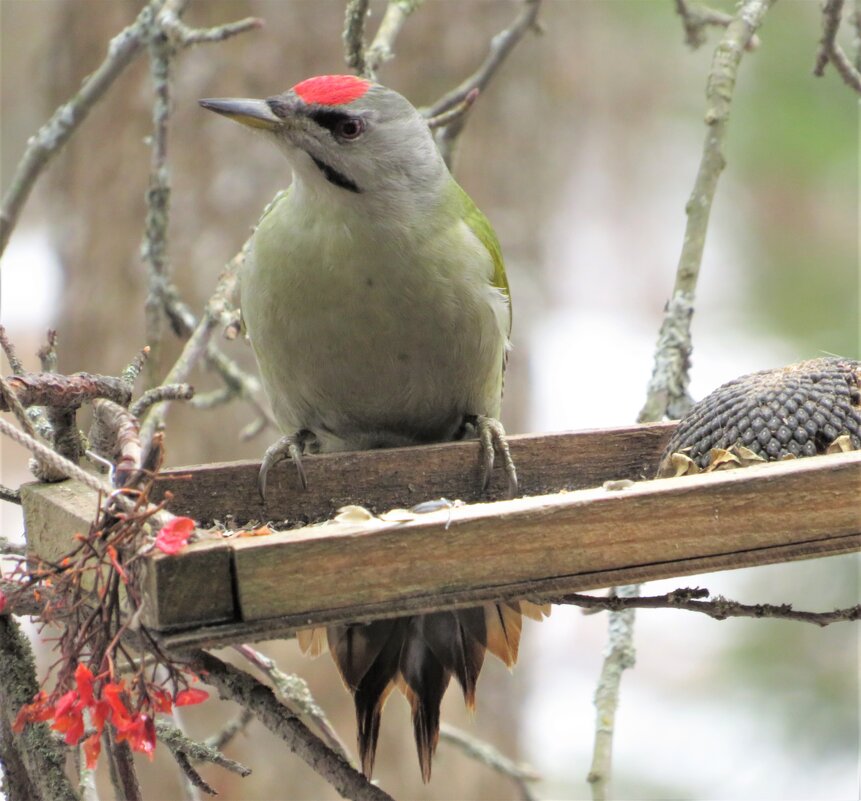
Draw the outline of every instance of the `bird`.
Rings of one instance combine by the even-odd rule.
[[[285,92],[265,99],[223,98],[199,100],[201,106],[261,132],[281,150],[292,170],[292,183],[260,217],[240,273],[242,321],[255,354],[266,393],[283,436],[265,452],[258,485],[264,500],[269,471],[280,460],[292,457],[304,486],[303,455],[450,441],[474,432],[481,442],[484,487],[488,484],[497,451],[508,475],[510,496],[517,492],[516,473],[499,418],[512,317],[509,291],[499,241],[486,217],[453,178],[436,145],[426,119],[403,95],[374,81],[352,75],[321,75],[303,80]],[[358,746],[364,774],[372,774],[383,704],[396,687],[410,703],[422,777],[427,783],[439,732],[440,701],[453,675],[460,684],[468,707],[475,704],[475,687],[487,649],[511,667],[516,660],[523,614],[540,619],[548,610],[523,601],[304,631],[298,638],[304,650],[316,656],[327,647],[355,701]]]

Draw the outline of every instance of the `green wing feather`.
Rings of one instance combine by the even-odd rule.
[[[493,260],[494,270],[492,281],[493,285],[505,294],[509,302],[509,332],[511,328],[511,298],[500,245],[494,230],[487,218],[475,204],[462,187],[455,183],[459,194],[463,209],[463,218],[471,230],[487,250]]]

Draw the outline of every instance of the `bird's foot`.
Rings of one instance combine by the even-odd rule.
[[[511,455],[504,428],[499,420],[483,415],[468,415],[465,419],[465,423],[471,425],[475,428],[481,447],[482,471],[482,490],[486,491],[491,480],[496,454],[501,457],[508,480],[508,497],[513,498],[517,496],[518,484],[516,469]]]
[[[299,479],[303,489],[307,489],[307,480],[302,461],[302,456],[306,442],[313,438],[313,433],[307,430],[301,430],[294,434],[286,435],[267,448],[263,458],[258,476],[258,489],[261,499],[265,504],[265,499],[268,473],[277,463],[288,458],[292,460],[296,467]]]

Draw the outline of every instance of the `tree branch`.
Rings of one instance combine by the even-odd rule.
[[[365,27],[369,9],[369,0],[348,0],[345,13],[345,26],[342,36],[345,48],[345,60],[349,68],[355,70],[357,74],[363,77],[369,77],[365,57]]]
[[[535,29],[537,17],[542,0],[523,0],[523,7],[514,21],[505,29],[492,38],[488,54],[480,67],[457,87],[444,95],[428,108],[423,110],[425,116],[429,118],[439,115],[462,102],[474,88],[482,92],[517,44],[530,29]]]
[[[795,611],[790,604],[745,604],[718,596],[710,600],[703,600],[710,596],[709,590],[702,588],[681,588],[663,595],[639,597],[612,595],[601,597],[578,594],[569,594],[553,600],[553,603],[579,606],[584,608],[617,612],[634,609],[680,609],[702,613],[717,620],[740,617],[777,619],[808,623],[824,627],[837,622],[852,622],[861,619],[861,604],[828,612]]]
[[[235,736],[244,730],[254,717],[249,709],[242,707],[239,713],[231,720],[214,736],[207,738],[204,744],[208,747],[221,752],[231,741]]]
[[[851,61],[836,40],[841,23],[844,0],[825,0],[822,7],[823,27],[823,33],[813,72],[818,77],[823,76],[827,62],[831,62],[845,83],[861,95],[861,71],[853,65]],[[856,25],[858,18],[856,14]]]
[[[541,777],[530,767],[517,763],[503,754],[491,744],[478,739],[463,731],[443,722],[440,727],[440,739],[459,749],[469,757],[485,765],[510,779],[516,786],[523,801],[536,801],[536,797],[530,785]]]
[[[529,30],[539,30],[537,21],[541,0],[523,0],[523,5],[516,19],[505,29],[492,38],[488,54],[480,67],[457,87],[446,94],[428,108],[421,110],[427,119],[439,118],[443,113],[463,104],[474,91],[482,92],[518,43]],[[446,125],[437,127],[436,141],[446,163],[451,167],[453,161],[456,142],[467,121],[470,104],[463,107],[463,112]]]
[[[249,645],[243,644],[233,647],[244,657],[267,675],[273,683],[280,701],[289,707],[296,706],[301,714],[308,716],[316,723],[328,747],[352,765],[348,750],[331,725],[325,713],[315,700],[304,680],[295,674],[287,674],[280,670],[274,661]]]
[[[365,74],[372,79],[376,79],[377,72],[382,65],[394,57],[393,47],[396,39],[408,18],[421,4],[424,0],[389,0],[383,17],[373,41],[365,50]]]
[[[194,44],[221,41],[230,36],[260,27],[261,20],[251,18],[216,28],[195,30],[183,24],[180,19],[189,0],[167,0],[163,8],[155,17],[148,31],[148,44],[153,92],[150,178],[146,196],[147,208],[144,238],[141,247],[141,256],[148,268],[149,285],[145,306],[147,342],[152,349],[154,358],[150,361],[150,384],[156,384],[159,367],[159,354],[165,308],[164,298],[169,282],[169,265],[167,249],[171,189],[168,162],[168,141],[173,62],[179,50]]]
[[[234,760],[227,758],[220,749],[208,743],[202,743],[194,740],[185,735],[179,728],[159,718],[156,722],[157,737],[173,752],[181,752],[194,761],[201,761],[214,764],[243,777],[251,775],[251,769]]]
[[[634,666],[636,657],[633,639],[635,617],[632,608],[610,613],[608,645],[594,699],[596,710],[596,724],[592,763],[587,777],[594,801],[603,801],[607,798],[611,773],[612,753],[615,718],[618,702],[621,679],[624,671]],[[639,595],[640,585],[628,585],[616,589],[617,596],[625,598],[634,598]]]
[[[733,19],[732,15],[701,5],[692,6],[688,0],[674,0],[676,11],[681,18],[685,34],[685,42],[693,49],[697,49],[706,42],[705,29],[710,26],[726,28]],[[756,49],[759,43],[758,37],[754,34],[747,46],[748,50]]]
[[[26,770],[26,782],[19,776],[20,781],[35,791],[35,795],[27,796],[32,801],[77,801],[77,796],[64,770],[65,756],[62,746],[52,735],[46,723],[40,723],[27,726],[20,734],[12,734],[11,741],[7,743],[5,736],[1,752],[5,755],[13,755]],[[12,722],[22,706],[31,701],[39,689],[32,652],[29,642],[16,622],[9,615],[0,615],[0,714],[3,718],[3,731],[11,731]]]
[[[191,400],[195,394],[195,390],[190,384],[184,383],[164,384],[150,389],[143,393],[130,407],[130,413],[139,418],[143,416],[151,406],[170,400]]]
[[[638,419],[642,422],[662,420],[665,415],[675,418],[682,417],[692,405],[687,389],[689,381],[688,371],[691,348],[690,329],[696,287],[702,260],[712,205],[719,177],[725,166],[723,147],[726,137],[735,82],[742,57],[774,0],[745,0],[725,32],[715,51],[706,86],[707,107],[705,118],[707,129],[700,165],[691,196],[686,206],[687,224],[672,297],[668,304],[657,342],[653,372],[647,391],[647,399]]]
[[[93,107],[146,44],[149,26],[164,0],[150,0],[133,22],[110,41],[107,58],[84,82],[79,92],[70,100],[58,108],[51,117],[30,140],[0,207],[0,255],[4,250],[22,209],[36,181],[53,156],[62,148]]]
[[[107,752],[111,768],[111,777],[118,801],[144,801],[141,789],[134,765],[133,754],[127,741],[118,742],[112,725],[106,725],[104,731],[104,737],[107,742]]]
[[[343,797],[357,801],[393,801],[390,796],[349,765],[345,760],[330,749],[293,713],[278,701],[271,689],[247,673],[226,663],[203,650],[191,653],[192,665],[205,676],[206,682],[218,690],[220,697],[230,699],[250,709],[267,728],[282,739],[288,747],[333,786]]]
[[[171,187],[167,159],[168,137],[168,123],[170,114],[172,61],[176,52],[176,46],[164,27],[162,14],[169,9],[175,20],[182,12],[188,0],[168,0],[167,6],[156,17],[149,29],[148,42],[150,73],[153,89],[152,116],[153,131],[149,138],[151,149],[149,183],[146,194],[146,211],[144,235],[140,250],[141,257],[147,267],[148,277],[148,290],[144,306],[146,329],[146,341],[151,350],[151,357],[148,363],[148,372],[151,385],[156,383],[159,368],[164,310],[162,297],[169,273],[169,264],[167,254],[167,241]]]
[[[182,352],[163,380],[163,384],[180,384],[186,381],[198,361],[207,354],[211,337],[222,316],[236,292],[238,285],[238,271],[245,257],[246,245],[228,264],[220,276],[215,290],[207,302],[200,319],[186,342]],[[170,398],[162,398],[160,405],[151,408],[142,426],[141,440],[146,448],[155,432],[163,423],[170,405]]]

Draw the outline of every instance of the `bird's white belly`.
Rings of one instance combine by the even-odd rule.
[[[243,276],[243,313],[274,413],[285,434],[307,429],[314,433],[322,451],[356,449],[452,439],[467,414],[499,415],[502,364],[506,337],[500,326],[506,300],[484,277],[475,275],[475,264],[437,266],[423,270],[397,250],[352,248],[349,257],[338,258],[338,247],[320,248],[318,241],[303,255],[301,238],[286,252],[278,276],[261,274],[252,258]]]

